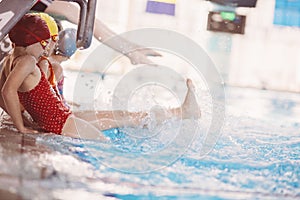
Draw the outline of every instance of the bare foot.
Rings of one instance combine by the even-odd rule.
[[[183,116],[184,119],[191,118],[197,119],[201,117],[201,113],[200,108],[197,102],[195,95],[195,88],[193,84],[191,79],[187,79],[186,83],[188,88],[187,94],[185,98],[184,102],[182,106],[182,110]]]

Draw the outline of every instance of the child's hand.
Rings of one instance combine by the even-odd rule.
[[[22,114],[23,120],[23,122],[26,127],[30,127],[34,129],[38,129],[40,127],[36,124],[38,123],[35,123],[27,112],[23,112]]]
[[[147,56],[161,56],[161,55],[151,49],[147,48],[143,48],[145,49],[140,49],[129,53],[125,55],[130,59],[130,60],[133,65],[142,64],[157,65],[150,60],[149,60]]]
[[[147,64],[154,65],[154,63],[150,60],[148,59],[146,55],[143,54],[138,51],[133,51],[135,52],[131,52],[125,55],[130,59],[130,60],[133,65],[142,64]]]
[[[141,48],[143,49],[139,49],[138,51],[143,54],[147,56],[154,56],[152,57],[162,56],[162,55],[155,51],[150,48]]]
[[[24,128],[19,129],[20,132],[24,134],[29,133],[40,133],[38,131],[31,128],[24,127]]]

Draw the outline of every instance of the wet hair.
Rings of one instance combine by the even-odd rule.
[[[75,52],[77,50],[76,43],[76,33],[77,33],[76,29],[71,28],[67,28],[59,32],[59,39],[56,45],[54,52],[55,55],[59,55],[67,57],[71,57]]]
[[[35,43],[40,42],[43,40],[46,40],[50,38],[50,32],[46,23],[40,16],[31,14],[28,13],[23,16],[11,30],[9,33],[9,37],[12,42],[17,46],[19,46],[26,47]]]

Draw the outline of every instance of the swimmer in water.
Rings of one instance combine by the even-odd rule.
[[[21,113],[20,102],[38,125],[40,131],[45,132],[49,132],[66,136],[94,139],[105,139],[101,131],[111,128],[123,126],[138,126],[141,122],[143,118],[147,117],[148,113],[144,112],[112,111],[98,111],[97,122],[92,124],[87,121],[95,117],[95,113],[83,112],[81,117],[76,117],[70,109],[64,104],[59,95],[53,89],[47,79],[44,72],[40,69],[38,62],[41,56],[49,52],[50,33],[46,23],[37,15],[26,14],[12,29],[9,33],[9,36],[14,45],[13,51],[6,57],[1,74],[0,82],[1,96],[0,100],[1,106],[10,116],[18,131],[22,133],[35,133],[39,132],[31,127],[25,127]],[[181,107],[171,109],[167,111],[173,115],[169,117],[188,118],[200,118],[200,111],[194,93],[194,87],[191,80],[187,79],[187,83],[188,91],[184,102]],[[127,120],[113,118],[117,112],[120,116],[125,116]],[[157,119],[164,120],[165,116],[157,116]]]

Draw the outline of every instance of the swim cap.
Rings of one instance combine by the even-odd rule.
[[[74,54],[77,49],[76,44],[76,33],[77,33],[76,29],[70,28],[66,28],[68,29],[62,30],[59,34],[59,39],[56,45],[56,47],[53,54],[65,56],[66,57],[70,57]]]
[[[46,13],[42,13],[42,12],[40,13],[32,13],[33,15],[37,15],[41,17],[46,23],[49,29],[51,37],[52,36],[57,36],[58,34],[58,29],[57,25],[55,21],[51,16]]]
[[[26,47],[35,43],[40,42],[43,40],[46,40],[50,38],[50,33],[47,25],[45,21],[40,18],[39,16],[30,14],[25,14],[17,24],[13,27],[9,33],[9,37],[12,42],[17,46],[19,46]]]

